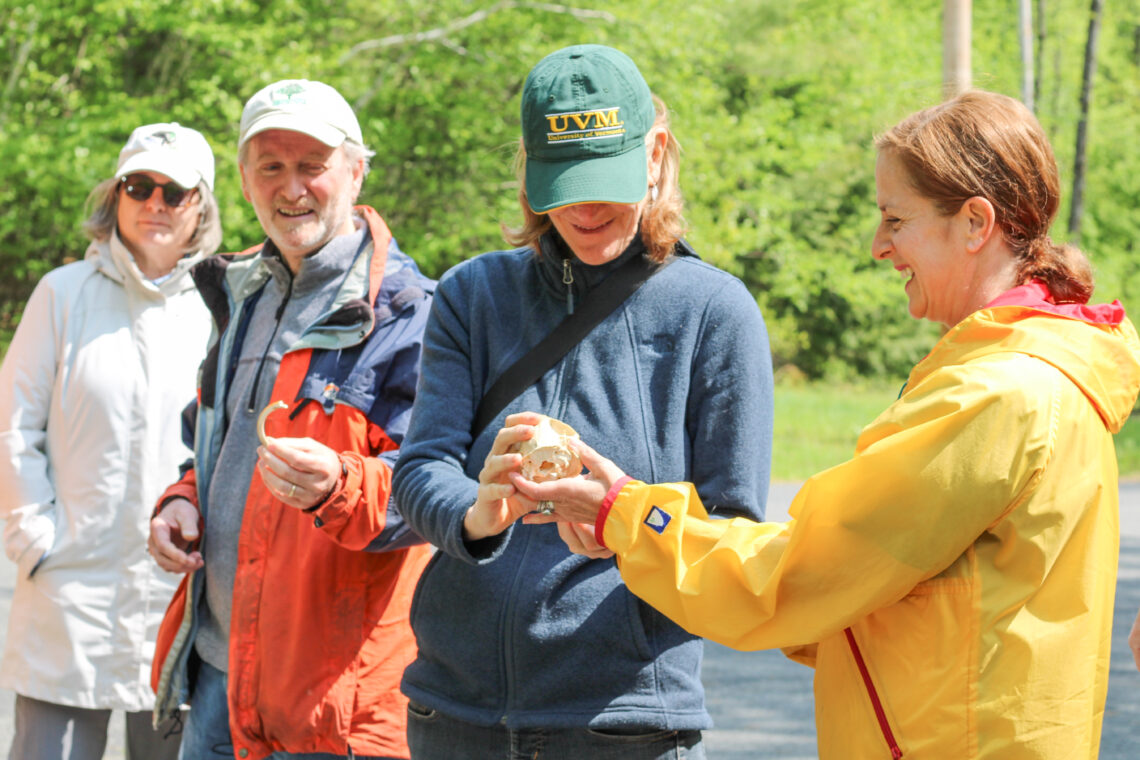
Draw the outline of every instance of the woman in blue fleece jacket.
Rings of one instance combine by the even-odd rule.
[[[536,506],[515,492],[506,476],[520,465],[509,444],[530,437],[536,417],[517,412],[541,412],[566,422],[625,470],[648,474],[651,481],[689,480],[719,515],[762,519],[768,484],[772,417],[772,374],[765,327],[755,301],[737,278],[700,261],[683,240],[677,149],[663,104],[654,98],[631,59],[611,48],[586,44],[555,52],[532,69],[522,93],[521,202],[526,223],[509,238],[519,249],[483,254],[452,269],[440,281],[424,339],[423,370],[410,426],[395,473],[394,498],[411,527],[439,548],[419,583],[411,615],[420,655],[405,671],[402,688],[409,698],[409,740],[414,760],[505,757],[510,750],[530,758],[703,758],[701,731],[711,726],[700,678],[702,643],[630,594],[604,549],[591,558],[569,554],[557,531],[577,528],[515,523]],[[478,402],[500,374],[550,332],[594,287],[630,257],[668,262],[535,384],[527,389],[482,430],[470,430]]]

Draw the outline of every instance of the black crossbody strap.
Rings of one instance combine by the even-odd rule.
[[[475,414],[472,430],[472,438],[476,437],[506,406],[524,390],[534,384],[599,323],[639,288],[650,276],[669,265],[675,257],[670,257],[660,264],[654,262],[644,255],[635,255],[615,270],[582,300],[573,314],[569,315],[535,346],[500,375],[481,400]]]

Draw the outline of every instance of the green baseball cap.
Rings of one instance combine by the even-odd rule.
[[[639,203],[646,195],[648,186],[645,138],[655,121],[655,109],[650,90],[633,61],[619,50],[600,45],[576,45],[559,50],[542,59],[529,73],[522,92],[521,115],[526,162],[525,178],[528,203],[533,211],[540,214],[567,205],[590,202]]]

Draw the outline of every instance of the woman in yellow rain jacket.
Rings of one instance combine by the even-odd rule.
[[[692,632],[740,649],[782,648],[814,668],[820,758],[1071,759],[1097,757],[1106,690],[1118,544],[1117,470],[1112,435],[1124,425],[1140,387],[1140,341],[1119,303],[1089,307],[1092,278],[1083,253],[1051,242],[1046,235],[1059,205],[1056,163],[1040,125],[1021,104],[1005,96],[975,91],[913,115],[878,139],[877,188],[882,220],[872,244],[874,258],[890,261],[904,277],[911,315],[941,322],[949,331],[913,370],[899,399],[861,433],[853,459],[810,478],[795,498],[786,524],[710,519],[690,484],[649,485],[631,480],[588,446],[577,447],[590,475],[539,485],[511,476],[524,498],[554,501],[559,519],[596,523],[596,534],[567,534],[578,552],[599,558],[615,552],[628,588]],[[516,414],[497,454],[503,457],[510,438],[528,438],[532,419]]]

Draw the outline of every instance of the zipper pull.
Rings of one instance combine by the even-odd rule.
[[[569,256],[563,260],[563,274],[562,281],[567,287],[567,314],[571,316],[574,312],[574,299],[572,287],[573,281],[573,277]]]

